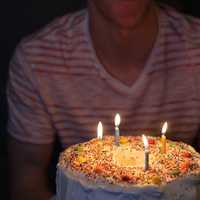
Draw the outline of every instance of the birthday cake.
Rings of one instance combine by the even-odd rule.
[[[167,140],[166,147],[166,153],[161,153],[161,142],[159,137],[148,137],[148,160],[145,159],[144,143],[141,136],[120,136],[119,145],[115,145],[115,138],[111,136],[107,136],[102,139],[93,139],[87,142],[71,146],[61,153],[58,165],[57,174],[57,200],[103,200],[101,199],[116,200],[159,200],[200,200],[200,154],[191,146],[181,142]]]

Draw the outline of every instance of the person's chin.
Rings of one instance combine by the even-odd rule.
[[[112,12],[112,16],[110,13],[111,18],[120,26],[126,28],[131,28],[131,29],[137,26],[141,21],[144,15],[147,10],[150,1],[145,4],[139,3],[138,0],[132,1],[134,0],[121,0],[123,1],[119,1],[114,4],[113,5],[110,11],[111,14]]]
[[[140,19],[142,16],[142,12],[138,12],[133,9],[130,8],[132,7],[127,7],[126,4],[119,7],[116,7],[114,11],[113,9],[113,13],[112,18],[114,22],[115,20],[115,24],[117,24],[122,27],[127,28],[132,28],[136,26],[134,25],[137,25],[140,20]]]

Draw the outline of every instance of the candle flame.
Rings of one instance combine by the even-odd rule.
[[[103,137],[103,126],[101,122],[98,123],[97,132],[97,137],[98,139],[102,139]]]
[[[142,135],[142,137],[145,149],[146,148],[148,148],[148,146],[149,146],[147,137],[144,135]]]
[[[162,128],[162,129],[161,133],[164,134],[165,134],[168,128],[168,124],[169,123],[165,122]]]
[[[115,115],[115,121],[114,119],[115,125],[115,126],[119,126],[121,121],[120,116],[118,113]]]

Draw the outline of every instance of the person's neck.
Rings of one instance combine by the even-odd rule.
[[[91,36],[94,48],[99,59],[106,69],[109,72],[113,75],[121,74],[122,75],[121,79],[128,79],[127,74],[134,73],[139,74],[141,70],[144,66],[147,60],[155,42],[157,36],[158,30],[157,8],[153,4],[144,17],[140,24],[132,29],[124,29],[111,23],[107,20],[103,18],[96,13],[89,13],[90,19],[89,23],[90,31]],[[132,80],[126,82],[128,83],[132,81]]]

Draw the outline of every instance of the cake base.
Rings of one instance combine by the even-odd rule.
[[[59,200],[148,200],[200,200],[200,176],[193,176],[185,178],[181,178],[166,185],[161,187],[157,186],[144,186],[140,187],[138,186],[128,187],[126,186],[105,184],[100,182],[96,183],[90,181],[80,174],[76,174],[69,169],[63,169],[58,166],[57,171],[56,184],[57,182],[57,194],[56,199]]]

